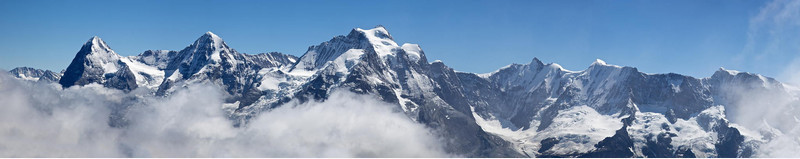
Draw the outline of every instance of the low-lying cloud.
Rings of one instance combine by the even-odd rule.
[[[730,107],[736,112],[729,116],[732,121],[749,129],[757,131],[764,136],[765,142],[760,147],[757,153],[758,157],[795,157],[800,156],[800,135],[800,100],[800,91],[795,87],[800,86],[800,1],[780,0],[773,0],[765,4],[749,21],[748,40],[742,54],[738,55],[741,63],[748,63],[754,67],[775,65],[784,67],[770,69],[779,70],[777,77],[784,82],[795,86],[786,86],[788,92],[774,91],[755,91],[751,89],[743,89],[729,90],[733,94],[739,96]]]
[[[735,85],[731,85],[725,90],[730,96],[728,105],[726,105],[726,113],[729,120],[733,123],[744,127],[754,134],[748,134],[752,137],[762,142],[756,151],[755,157],[793,157],[800,156],[800,152],[795,150],[800,150],[800,108],[800,103],[795,93],[790,92],[793,90],[782,90],[778,88],[773,88],[768,90],[754,89],[745,83]]]
[[[753,138],[759,144],[754,157],[793,157],[800,156],[800,137],[800,100],[797,95],[800,93],[787,85],[775,85],[765,80],[766,84],[756,81],[748,81],[750,82],[732,83],[722,86],[722,91],[727,98],[720,98],[718,102],[725,102],[727,118],[733,123],[747,129],[745,135]]]
[[[333,93],[329,100],[323,102],[291,103],[260,114],[245,127],[233,127],[222,107],[223,92],[213,85],[194,85],[178,91],[168,97],[155,97],[144,91],[123,92],[94,85],[61,89],[59,85],[49,83],[20,81],[2,72],[0,76],[0,142],[0,157],[446,157],[438,138],[423,125],[413,122],[403,114],[392,110],[393,106],[365,95],[358,95],[344,91]]]

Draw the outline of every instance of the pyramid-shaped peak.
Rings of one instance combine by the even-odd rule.
[[[197,39],[199,40],[216,40],[221,41],[221,38],[217,35],[210,31],[209,31],[205,33],[199,38]]]
[[[102,48],[108,48],[110,51],[110,49],[106,43],[99,37],[98,36],[94,36],[88,40],[85,44],[85,45],[90,46],[96,46]]]
[[[214,46],[212,47],[218,48],[222,47],[226,45],[222,39],[217,35],[210,31],[209,31],[205,33],[195,41],[192,45],[193,46]]]
[[[103,53],[113,53],[113,51],[101,38],[97,36],[93,36],[85,43],[80,52],[82,52],[85,54],[102,52]]]
[[[62,77],[59,82],[64,88],[74,85],[83,85],[91,83],[102,83],[105,79],[105,74],[117,72],[122,67],[119,60],[123,57],[116,53],[100,38],[96,36],[92,36],[81,48],[75,56]]]
[[[596,59],[592,64],[593,65],[606,65],[608,64],[604,61],[600,59]]]
[[[90,38],[89,42],[103,41],[102,40],[101,38],[97,36],[94,36]]]
[[[534,57],[529,64],[530,65],[534,64],[538,66],[542,66],[544,65],[542,61],[541,63],[541,60],[535,57]]]
[[[208,38],[211,39],[219,39],[221,42],[221,38],[217,35],[210,31],[207,31],[202,37]]]

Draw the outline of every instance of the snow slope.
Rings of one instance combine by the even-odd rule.
[[[380,26],[370,29],[355,28],[346,35],[334,37],[328,41],[312,46],[300,58],[280,53],[243,54],[230,47],[216,34],[208,32],[180,51],[150,50],[136,56],[124,57],[117,55],[101,38],[93,37],[81,49],[58,81],[64,86],[98,84],[127,91],[138,90],[150,91],[162,96],[168,96],[177,89],[200,83],[216,84],[225,90],[225,103],[222,107],[236,126],[245,126],[260,112],[273,110],[291,101],[303,102],[328,100],[334,90],[345,90],[359,94],[367,94],[394,106],[393,111],[402,112],[411,120],[426,125],[446,140],[442,141],[449,153],[471,157],[749,157],[761,155],[758,147],[791,133],[797,127],[785,126],[798,119],[798,88],[783,84],[771,78],[750,73],[721,69],[708,78],[697,78],[676,74],[646,74],[633,67],[613,65],[599,59],[584,70],[575,71],[567,70],[555,63],[544,63],[535,57],[528,64],[512,64],[490,73],[480,74],[456,71],[438,60],[429,62],[422,48],[416,44],[398,45],[385,27]],[[16,77],[24,79],[41,79],[46,75],[56,77],[53,73],[19,69]],[[747,109],[763,107],[771,109]],[[757,114],[781,114],[772,116]]]

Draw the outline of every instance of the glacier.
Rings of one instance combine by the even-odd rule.
[[[442,139],[443,151],[455,156],[474,157],[781,157],[764,148],[773,147],[778,139],[797,137],[800,109],[800,91],[795,87],[761,75],[719,68],[711,77],[699,78],[672,73],[662,74],[643,73],[634,67],[613,65],[599,59],[581,71],[568,70],[555,63],[545,63],[536,58],[525,64],[512,64],[490,73],[482,74],[456,71],[440,61],[429,62],[419,44],[398,44],[384,26],[369,29],[356,28],[345,34],[311,47],[300,57],[275,52],[256,54],[240,53],[230,47],[216,34],[208,32],[181,50],[149,50],[136,56],[123,57],[116,53],[101,38],[93,37],[82,47],[66,70],[60,73],[30,68],[16,68],[10,74],[28,82],[57,82],[62,88],[97,86],[128,92],[151,94],[155,96],[169,97],[180,91],[207,82],[219,87],[223,104],[219,106],[233,127],[250,127],[254,119],[292,104],[341,100],[335,92],[342,91],[373,97],[392,106],[391,111],[401,113],[408,120],[425,126]],[[126,115],[132,107],[118,106],[110,114],[109,125],[126,128]],[[788,144],[798,145],[799,141],[790,139]]]

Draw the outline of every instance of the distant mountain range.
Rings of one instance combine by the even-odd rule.
[[[546,64],[534,57],[528,64],[512,64],[491,73],[480,74],[455,71],[440,61],[430,62],[418,44],[397,44],[384,26],[369,29],[354,28],[350,33],[310,47],[302,57],[279,53],[245,54],[232,49],[216,34],[208,32],[180,51],[160,50],[149,50],[137,56],[123,57],[116,53],[100,37],[93,37],[83,45],[65,71],[58,72],[22,67],[9,71],[20,79],[44,82],[56,82],[65,88],[96,83],[107,87],[126,91],[139,90],[150,91],[160,96],[168,96],[178,88],[196,83],[208,82],[220,85],[229,95],[225,101],[238,107],[225,108],[236,126],[243,126],[259,112],[268,111],[292,100],[306,101],[327,99],[334,89],[372,95],[388,103],[392,103],[411,120],[425,125],[441,134],[447,152],[468,157],[750,157],[758,154],[759,145],[770,141],[769,136],[780,135],[782,130],[770,127],[767,119],[761,128],[745,128],[731,123],[728,118],[738,107],[745,106],[740,100],[748,98],[750,93],[767,94],[789,100],[788,115],[777,117],[781,120],[798,120],[798,89],[762,75],[720,69],[708,78],[698,78],[677,74],[651,74],[640,72],[637,68],[611,65],[599,59],[583,71],[566,70],[556,63]],[[759,132],[755,134],[743,133],[746,129]],[[769,103],[763,103],[766,110],[771,108]]]

